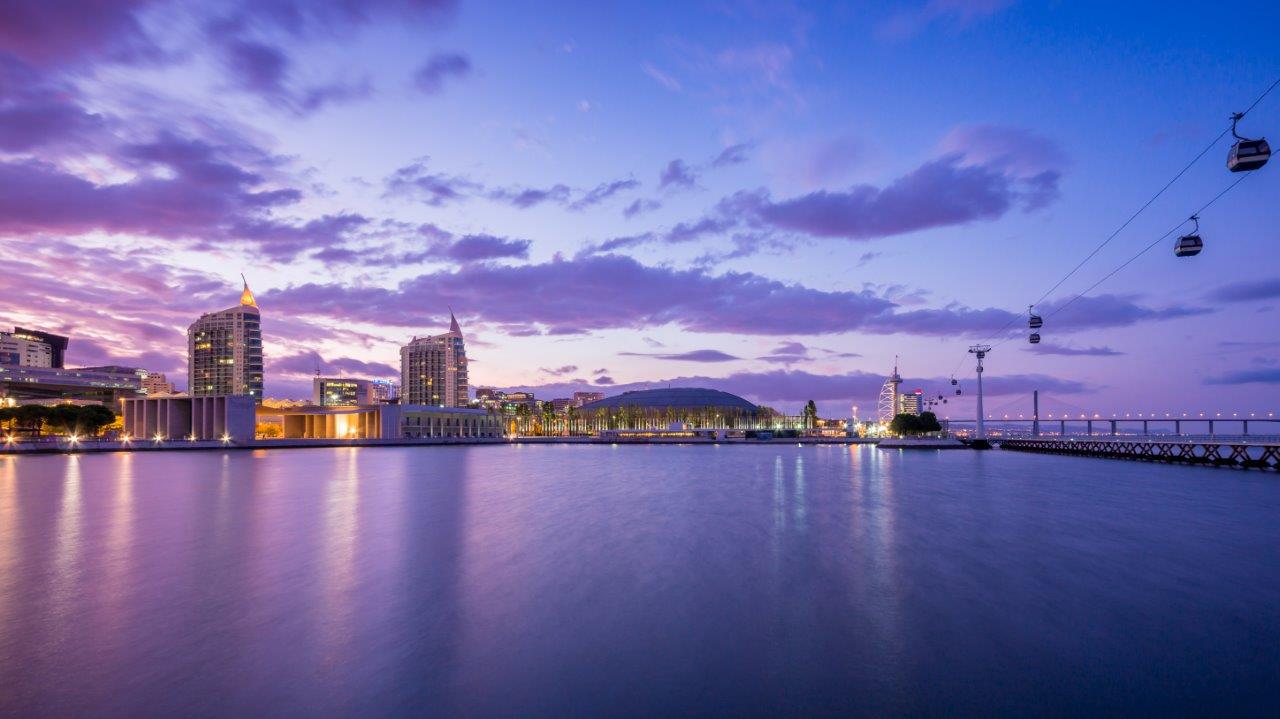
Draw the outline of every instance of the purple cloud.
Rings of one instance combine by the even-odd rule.
[[[719,168],[731,166],[744,163],[749,159],[749,151],[754,147],[754,143],[738,143],[726,147],[710,161],[709,166],[713,168]]]
[[[487,235],[467,235],[455,241],[444,240],[436,242],[425,254],[429,257],[463,263],[506,258],[526,259],[532,241],[521,239],[510,239]]]
[[[696,184],[697,176],[694,170],[687,165],[683,160],[673,159],[663,168],[659,175],[659,190],[670,187],[679,188],[690,188]]]
[[[569,200],[572,189],[562,183],[546,188],[524,188],[492,190],[489,194],[489,198],[509,203],[518,209],[525,209],[539,205],[545,202],[565,203]]]
[[[75,65],[98,59],[117,62],[132,62],[158,59],[161,55],[160,50],[144,30],[137,16],[149,6],[156,4],[145,0],[106,2],[91,0],[67,0],[60,2],[45,0],[7,0],[0,23],[0,52],[7,53],[32,66],[47,68]]]
[[[377,316],[390,325],[415,326],[421,321],[414,307],[453,305],[487,321],[526,326],[534,322],[552,332],[676,324],[692,331],[765,335],[830,333],[854,330],[893,307],[892,303],[867,292],[829,292],[776,281],[749,273],[710,274],[704,270],[645,266],[628,257],[606,255],[515,266],[481,264],[464,266],[457,271],[426,274],[402,282],[398,288],[348,287],[336,284],[307,284],[269,292],[261,298],[285,311],[347,319]]]
[[[69,84],[56,81],[11,58],[5,58],[0,53],[0,151],[15,153],[39,149],[48,157],[51,148],[67,148],[84,151],[89,149],[108,124],[106,116],[86,111],[80,104],[79,93]]]
[[[568,210],[579,211],[598,204],[619,193],[637,188],[641,184],[636,179],[628,179],[602,183],[568,205]]]
[[[466,178],[427,172],[427,158],[423,157],[409,164],[399,168],[390,176],[385,179],[386,196],[402,196],[414,198],[432,207],[439,207],[464,200],[472,194],[482,190],[481,185]]]
[[[1017,197],[1009,177],[993,169],[981,166],[961,166],[957,155],[930,162],[882,189],[867,185],[856,186],[846,191],[819,191],[781,202],[771,202],[765,194],[757,195],[757,211],[762,220],[781,229],[803,232],[810,235],[861,240],[898,235],[925,229],[995,219],[1006,213]]]
[[[556,368],[540,368],[541,372],[549,375],[560,376],[575,373],[578,369],[577,365],[566,365]]]
[[[630,219],[638,215],[661,208],[661,202],[654,200],[639,198],[628,205],[623,211],[624,218]]]
[[[1034,354],[1068,356],[1118,356],[1124,354],[1109,347],[1086,347],[1082,348],[1059,345],[1038,344],[1028,346],[1028,350]]]
[[[664,360],[702,362],[722,362],[740,360],[741,358],[718,350],[710,349],[701,349],[678,353],[655,353],[621,352],[620,355],[625,356],[650,357]]]
[[[1231,371],[1205,379],[1205,384],[1216,385],[1268,384],[1280,384],[1280,368],[1260,368]]]
[[[287,375],[312,376],[317,370],[322,374],[332,374],[371,379],[384,379],[398,377],[399,369],[386,363],[372,362],[346,357],[326,360],[316,351],[305,351],[278,357],[267,356],[266,368],[269,373]]]
[[[465,77],[471,73],[472,65],[468,58],[460,54],[454,53],[438,53],[427,59],[414,73],[413,80],[415,87],[424,94],[433,95],[439,93],[443,88],[445,81],[450,78],[456,79]]]
[[[909,38],[919,33],[932,24],[943,23],[955,28],[964,28],[974,21],[994,14],[1012,5],[1015,0],[927,0],[917,7],[898,10],[878,26],[877,31],[882,38],[899,40]]]
[[[1209,298],[1216,301],[1233,303],[1275,299],[1280,298],[1280,278],[1270,278],[1261,280],[1238,282],[1222,286],[1209,294]]]

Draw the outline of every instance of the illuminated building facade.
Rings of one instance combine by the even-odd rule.
[[[10,334],[16,338],[48,345],[50,354],[50,365],[40,365],[57,369],[64,368],[64,360],[69,341],[68,337],[37,330],[15,326],[14,331]]]
[[[923,391],[919,389],[912,392],[906,392],[898,394],[898,414],[906,414],[919,415],[923,407]]]
[[[188,328],[188,393],[192,396],[246,395],[261,401],[263,394],[263,355],[259,308],[246,282],[239,305],[228,309],[203,315]]]
[[[444,334],[413,339],[409,344],[401,348],[401,400],[403,404],[443,407],[466,407],[469,403],[468,371],[464,340],[459,324],[450,311],[450,330]]]
[[[363,379],[315,377],[313,383],[312,404],[320,406],[339,406],[366,405],[374,403],[372,381]]]
[[[47,368],[53,368],[53,351],[49,343],[15,333],[0,332],[0,365]]]

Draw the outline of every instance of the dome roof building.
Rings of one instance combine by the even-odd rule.
[[[710,408],[729,409],[744,412],[753,412],[758,409],[756,405],[736,395],[719,390],[703,388],[660,388],[626,392],[583,405],[582,410],[587,411],[628,407],[652,409],[703,409]]]

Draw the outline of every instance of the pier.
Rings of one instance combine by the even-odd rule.
[[[1001,449],[1017,451],[1209,466],[1280,471],[1280,442],[1255,443],[1246,441],[1198,440],[1144,440],[1125,438],[1091,439],[1006,439],[1000,442]]]

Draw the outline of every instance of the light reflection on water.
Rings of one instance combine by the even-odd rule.
[[[1273,475],[994,452],[891,452],[865,447],[793,446],[542,446],[307,450],[0,458],[0,688],[0,714],[328,715],[463,714],[474,716],[988,713],[1240,713],[1274,708],[1280,653],[1280,482]]]

